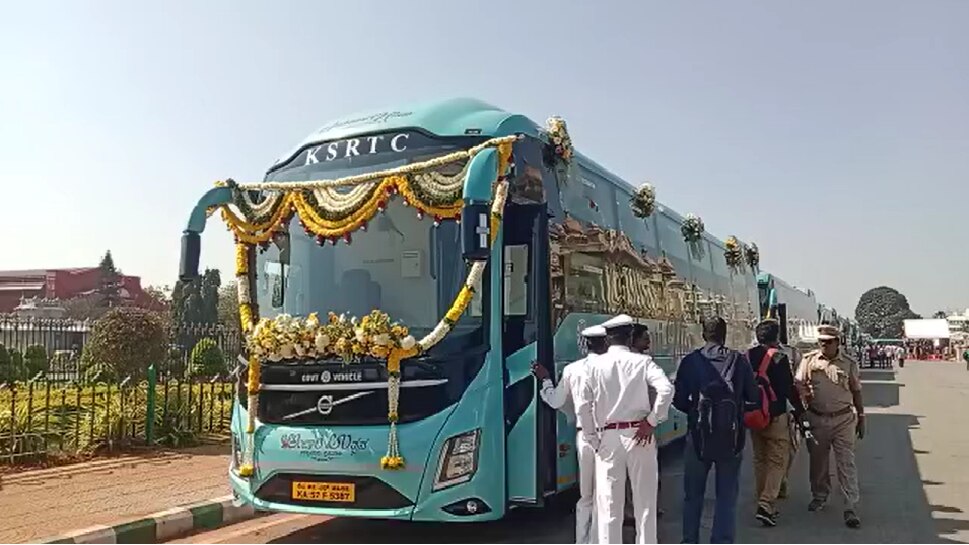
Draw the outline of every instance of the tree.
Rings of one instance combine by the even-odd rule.
[[[904,319],[916,319],[921,317],[912,311],[906,297],[893,288],[882,286],[868,290],[861,297],[855,311],[855,317],[863,332],[875,338],[901,338],[904,333]]]
[[[219,296],[219,289],[221,285],[220,272],[216,269],[207,269],[201,277],[188,282],[178,281],[172,291],[171,303],[173,320],[178,323],[217,323],[219,318],[218,308]]]
[[[0,384],[12,382],[19,378],[19,370],[14,367],[10,353],[4,345],[0,343]]]
[[[46,373],[49,369],[49,361],[46,348],[42,345],[32,345],[25,350],[23,358],[23,365],[27,380],[34,377],[41,371]]]
[[[192,351],[190,359],[190,372],[192,377],[199,377],[210,378],[223,373],[227,370],[223,352],[212,338],[202,338],[195,346]]]
[[[934,313],[933,316],[934,319],[944,319],[947,317],[947,313],[944,311],[942,311],[941,310]]]
[[[218,300],[218,319],[220,323],[232,327],[239,327],[240,325],[237,281],[233,280],[220,288]]]
[[[20,351],[15,347],[11,347],[8,351],[8,355],[10,362],[10,372],[11,374],[10,379],[14,381],[20,380],[24,380],[25,371],[23,363],[23,357]]]
[[[171,304],[171,288],[167,286],[149,286],[143,291],[147,297],[147,303],[143,305],[145,309],[156,311],[162,311],[168,309]]]
[[[108,250],[102,259],[99,265],[99,287],[97,292],[101,299],[101,305],[110,308],[117,307],[120,303],[121,279],[121,273],[115,266],[111,252]]]
[[[114,378],[119,379],[129,376],[136,380],[146,377],[148,365],[160,364],[165,361],[168,342],[168,336],[163,317],[159,313],[137,308],[119,307],[108,312],[94,324],[87,344],[83,353],[81,365],[83,371],[89,378],[94,374],[99,374],[103,378]]]
[[[66,317],[77,320],[96,320],[105,314],[109,309],[102,304],[103,299],[97,292],[92,294],[79,296],[60,302],[66,311]]]

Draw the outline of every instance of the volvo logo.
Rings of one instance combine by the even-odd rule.
[[[360,392],[338,399],[334,399],[334,395],[326,394],[320,397],[315,407],[311,407],[285,416],[282,419],[287,420],[317,412],[325,416],[331,414],[335,406],[375,393],[371,390]]]
[[[322,415],[329,415],[332,411],[334,406],[333,399],[333,395],[324,395],[318,400],[317,407],[317,411]],[[324,380],[325,382],[329,380]],[[329,374],[327,371],[327,375]]]

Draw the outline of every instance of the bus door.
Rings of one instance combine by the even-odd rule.
[[[554,374],[549,277],[548,214],[546,204],[521,204],[509,202],[505,211],[503,225],[503,348],[504,360],[507,488],[509,503],[543,506],[545,496],[556,491],[556,413],[537,398],[537,382],[531,375],[530,367],[534,360]]]

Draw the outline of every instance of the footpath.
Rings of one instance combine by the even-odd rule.
[[[228,446],[221,445],[100,460],[47,469],[4,474],[0,491],[0,543],[36,542],[61,537],[68,533],[100,526],[102,536],[86,537],[97,542],[122,542],[127,540],[112,526],[127,522],[140,541],[154,537],[155,527],[163,522],[144,518],[180,506],[196,506],[190,511],[180,510],[189,520],[174,521],[176,526],[192,528],[193,514],[196,519],[195,525],[214,525],[228,517],[229,502],[212,504],[211,499],[228,497],[230,491],[226,475],[229,462]]]

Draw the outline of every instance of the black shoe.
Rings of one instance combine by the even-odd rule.
[[[776,519],[776,515],[768,511],[762,507],[759,507],[755,515],[755,518],[762,523],[763,526],[768,527],[773,527],[777,525]]]
[[[845,523],[847,527],[853,529],[857,529],[861,527],[861,522],[859,518],[856,513],[852,510],[846,510],[844,513],[844,517]]]
[[[809,503],[808,509],[810,512],[814,512],[822,510],[824,508],[826,501],[818,499],[814,499]]]

